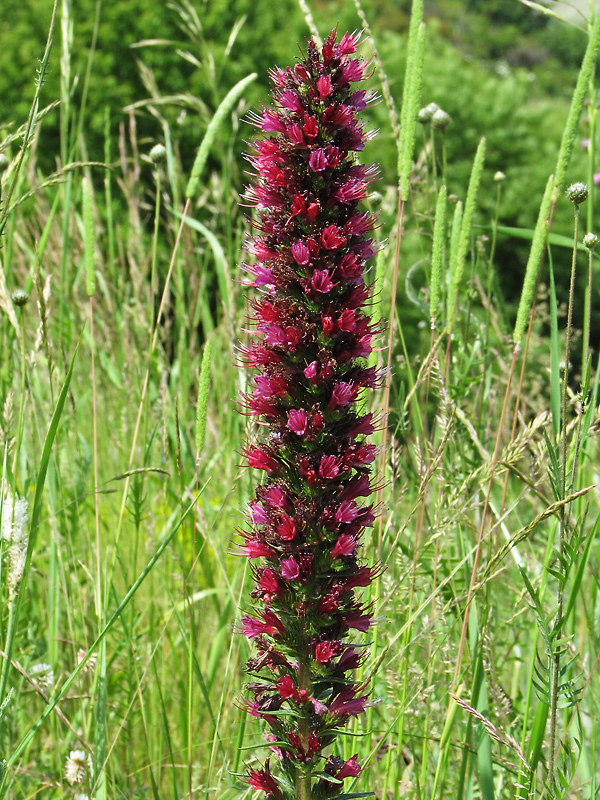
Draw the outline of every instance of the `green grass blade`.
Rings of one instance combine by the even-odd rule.
[[[535,235],[535,229],[520,228],[516,227],[497,225],[496,231],[510,237],[528,241],[532,241]],[[568,249],[569,251],[573,251],[573,238],[555,233],[549,233],[546,238],[548,244]],[[473,227],[482,230],[493,230],[493,225],[480,225],[478,224]],[[581,252],[588,252],[587,248],[579,241],[577,249]]]
[[[587,535],[584,551],[579,558],[578,564],[570,590],[569,596],[560,625],[560,629],[564,629],[570,616],[574,611],[582,584],[583,578],[591,553],[600,522],[600,516],[598,516],[591,530]]]
[[[84,234],[84,253],[86,276],[86,289],[88,297],[92,297],[95,292],[94,240],[94,224],[93,215],[92,192],[90,181],[85,175],[82,181],[82,207]]]
[[[541,203],[525,273],[522,291],[513,334],[513,342],[515,346],[519,346],[526,328],[534,291],[547,237],[548,223],[552,202],[553,176],[549,177]]]
[[[561,417],[561,384],[559,350],[558,324],[557,311],[557,301],[553,266],[551,256],[549,251],[550,302],[550,321],[551,325],[550,340],[550,399],[552,422],[552,427],[555,441],[557,441],[560,433]]]
[[[461,282],[464,271],[466,256],[470,246],[473,222],[476,206],[477,198],[485,159],[486,141],[483,137],[478,146],[473,163],[465,203],[458,246],[456,272],[455,278],[457,285]]]
[[[455,278],[457,270],[458,256],[458,248],[462,223],[463,205],[461,201],[458,201],[455,208],[450,236],[449,268],[448,273],[448,290],[446,307],[447,323],[453,318],[456,290],[459,284]]]
[[[210,374],[212,354],[212,339],[206,340],[201,366],[198,393],[196,419],[196,432],[195,439],[197,464],[199,462],[204,449],[209,391]]]
[[[0,699],[4,698],[11,664],[12,646],[22,604],[23,592],[26,585],[31,563],[33,551],[36,543],[42,508],[42,497],[52,448],[68,393],[81,340],[80,336],[59,396],[53,413],[45,440],[35,486],[35,492],[30,521],[30,530],[27,551],[22,576],[16,598],[10,624],[10,629],[7,635],[6,652],[0,685]]]
[[[200,178],[210,152],[219,131],[225,119],[231,112],[245,90],[257,77],[257,73],[252,73],[240,81],[230,90],[217,109],[208,126],[198,151],[186,189],[186,198],[190,199],[196,195]]]
[[[178,218],[183,219],[186,225],[199,232],[207,241],[213,253],[215,264],[220,297],[225,305],[228,315],[231,311],[232,303],[232,288],[230,272],[226,257],[220,242],[213,232],[199,221],[188,216],[183,217],[183,215],[171,208],[173,214]]]
[[[144,569],[132,585],[117,607],[104,627],[79,662],[76,668],[49,701],[42,712],[15,748],[7,761],[7,774],[20,756],[31,743],[46,720],[60,701],[64,697],[91,657],[127,607],[162,555],[195,506],[198,499],[204,490],[206,483],[185,510],[183,514],[165,537]],[[0,798],[4,793],[6,776],[0,787]]]
[[[408,51],[403,92],[399,149],[398,160],[398,170],[401,200],[405,201],[408,197],[416,137],[417,117],[421,98],[424,54],[425,28],[422,22],[423,8],[423,0],[413,0],[413,4],[409,32]]]
[[[600,13],[596,13],[595,20],[589,36],[588,42],[578,77],[567,120],[563,133],[555,171],[555,182],[554,199],[562,191],[575,140],[578,132],[579,124],[585,101],[594,73],[598,51],[600,46]]]
[[[434,327],[440,303],[442,288],[442,271],[445,239],[446,217],[446,209],[447,193],[446,186],[442,185],[438,194],[435,216],[432,247],[431,264],[430,291],[430,316],[432,327]]]

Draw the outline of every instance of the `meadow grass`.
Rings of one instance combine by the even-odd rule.
[[[154,144],[137,140],[135,108],[121,115],[117,140],[110,122],[120,110],[108,109],[104,158],[93,159],[85,147],[85,102],[73,109],[70,92],[71,6],[57,1],[48,46],[41,59],[31,114],[21,131],[0,144],[10,163],[1,177],[0,364],[2,495],[0,662],[1,798],[250,798],[240,774],[265,747],[259,726],[239,708],[249,647],[233,628],[250,603],[247,561],[234,554],[253,480],[239,453],[251,425],[235,408],[248,376],[236,366],[238,343],[247,341],[246,300],[237,272],[249,223],[237,203],[243,180],[230,134],[248,108],[243,94],[252,74],[217,100],[190,176],[184,173],[175,133],[163,117],[158,94],[142,105],[162,122],[166,161],[148,157]],[[444,133],[427,124],[422,146],[417,126],[423,56],[427,43],[421,3],[415,0],[399,132],[392,100],[388,135],[398,139],[398,174],[384,174],[369,203],[379,215],[378,240],[384,244],[372,273],[379,301],[372,313],[388,326],[373,361],[389,368],[387,385],[364,399],[388,423],[379,433],[379,517],[366,542],[366,559],[384,564],[384,577],[367,591],[378,618],[361,678],[370,682],[377,704],[340,739],[341,757],[359,756],[366,769],[347,798],[371,791],[379,798],[597,797],[600,786],[599,710],[600,596],[597,355],[590,346],[594,256],[580,241],[595,222],[593,190],[575,217],[574,243],[550,231],[556,204],[570,205],[563,190],[585,100],[595,109],[594,69],[600,37],[600,15],[590,21],[589,44],[562,139],[534,231],[512,231],[478,214],[480,180],[486,169],[484,140],[475,153],[468,192],[458,198],[445,172]],[[507,234],[532,240],[515,324],[500,298],[495,243]],[[56,174],[42,175],[36,166],[46,111],[57,98],[44,98],[43,78],[50,62],[61,71],[61,151]],[[557,307],[554,277],[559,261],[586,274],[585,324],[580,344],[567,323],[579,299],[572,280],[567,310]],[[378,57],[372,83],[391,99],[385,64]],[[92,50],[85,82],[93,92]],[[324,32],[316,13],[308,26]],[[29,509],[21,531],[22,497]],[[364,156],[376,160],[376,141]]]

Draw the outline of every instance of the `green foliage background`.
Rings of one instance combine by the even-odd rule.
[[[188,172],[210,117],[231,86],[252,71],[259,75],[245,97],[255,107],[267,98],[269,68],[289,61],[291,42],[302,42],[307,34],[305,21],[295,0],[274,4],[267,0],[207,0],[149,4],[140,0],[109,2],[62,0],[74,19],[69,67],[60,61],[68,31],[57,29],[51,71],[44,90],[43,103],[61,97],[61,71],[69,83],[62,90],[64,116],[74,142],[75,131],[82,131],[72,157],[102,161],[108,117],[112,137],[131,135],[132,119],[126,109],[135,108],[135,135],[141,147],[149,149],[169,128],[183,171]],[[435,101],[454,118],[446,135],[449,194],[464,195],[476,146],[483,134],[489,139],[478,223],[490,224],[495,202],[494,172],[506,172],[499,217],[504,226],[533,228],[537,211],[537,200],[553,167],[573,81],[587,40],[583,31],[544,16],[514,0],[440,0],[424,3],[428,23],[423,102]],[[3,99],[0,124],[10,130],[25,121],[33,93],[33,66],[43,49],[51,8],[50,0],[5,0],[0,28],[0,95]],[[405,65],[405,44],[410,1],[370,0],[363,7],[374,31],[394,99],[399,106]],[[233,165],[232,198],[243,189],[245,141],[252,131],[245,124],[236,125],[232,139],[221,141],[212,153],[209,167],[214,177]],[[502,290],[509,304],[516,299],[527,255],[527,243],[501,236],[498,246]],[[384,103],[372,110],[373,124],[381,133],[366,155],[381,163],[384,184],[394,185],[397,152]],[[56,168],[60,151],[60,113],[57,108],[43,123],[43,142],[37,153],[38,164],[47,173]],[[347,0],[331,0],[314,5],[320,18],[343,29],[355,29],[358,21],[355,6]],[[568,180],[585,180],[583,150],[576,150]],[[569,210],[559,207],[553,229],[567,234],[570,224]],[[407,264],[421,256],[407,241]],[[561,287],[568,262],[555,266]],[[146,100],[161,98],[150,113]],[[96,46],[90,61],[90,48],[95,36]],[[92,76],[86,91],[86,70]],[[84,91],[87,105],[80,110]],[[376,74],[372,85],[380,89]],[[142,180],[150,182],[150,169]],[[69,107],[63,102],[68,91]]]

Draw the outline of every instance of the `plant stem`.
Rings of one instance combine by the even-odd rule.
[[[13,464],[13,475],[16,483],[16,479],[18,464],[24,429],[24,421],[25,401],[27,386],[25,329],[23,307],[19,308],[19,318],[21,330],[21,394],[19,407],[19,411],[17,435]]]
[[[568,446],[567,437],[567,404],[569,365],[572,331],[572,318],[575,284],[579,207],[574,205],[574,239],[571,268],[566,330],[565,355],[565,363],[563,377],[563,387],[561,407],[562,446],[562,487],[562,498],[566,498],[567,492],[566,482]],[[564,525],[567,521],[567,510],[564,506],[561,515],[561,553],[563,548]]]
[[[574,234],[567,316],[565,351],[565,358],[561,407],[561,494],[563,500],[567,495],[567,465],[568,451],[567,428],[567,404],[569,364],[572,330],[572,316],[574,297],[578,235],[579,206],[574,203]],[[550,718],[550,736],[548,772],[548,785],[552,788],[554,781],[554,770],[557,746],[556,726],[557,722],[559,676],[560,672],[561,650],[560,646],[555,648],[553,652],[549,654],[551,675]],[[569,515],[567,505],[562,505],[560,513],[559,536],[559,551],[562,559],[565,549],[565,544]],[[554,630],[559,630],[562,622],[564,585],[563,580],[559,579],[557,590],[557,612],[554,626]]]
[[[312,796],[311,781],[310,773],[306,773],[303,769],[298,769],[296,777],[296,791],[298,800],[311,800]],[[300,691],[305,690],[310,694],[311,688],[310,674],[306,664],[300,658],[299,662],[298,687]],[[307,752],[310,733],[308,716],[303,716],[299,721],[298,729],[300,738],[305,749]]]

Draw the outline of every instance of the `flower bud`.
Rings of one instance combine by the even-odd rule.
[[[162,165],[166,160],[167,156],[167,152],[165,147],[161,144],[156,144],[151,150],[149,154],[150,159],[155,166]]]
[[[506,179],[506,175],[502,171],[498,171],[494,174],[494,178],[493,178],[495,182],[501,182],[505,180]]]
[[[451,116],[441,108],[438,108],[434,113],[431,119],[431,123],[434,128],[443,131],[451,124],[452,120]]]
[[[22,289],[16,289],[12,294],[12,300],[13,304],[19,307],[25,306],[29,299],[29,293]]]
[[[567,198],[575,205],[578,206],[586,200],[589,192],[588,187],[585,183],[579,182],[571,185],[567,188],[566,193]]]
[[[583,238],[583,245],[590,251],[594,249],[597,245],[599,240],[597,235],[589,231]]]
[[[441,110],[437,103],[431,101],[423,110],[428,116],[428,121],[432,121],[431,120],[436,111]]]

